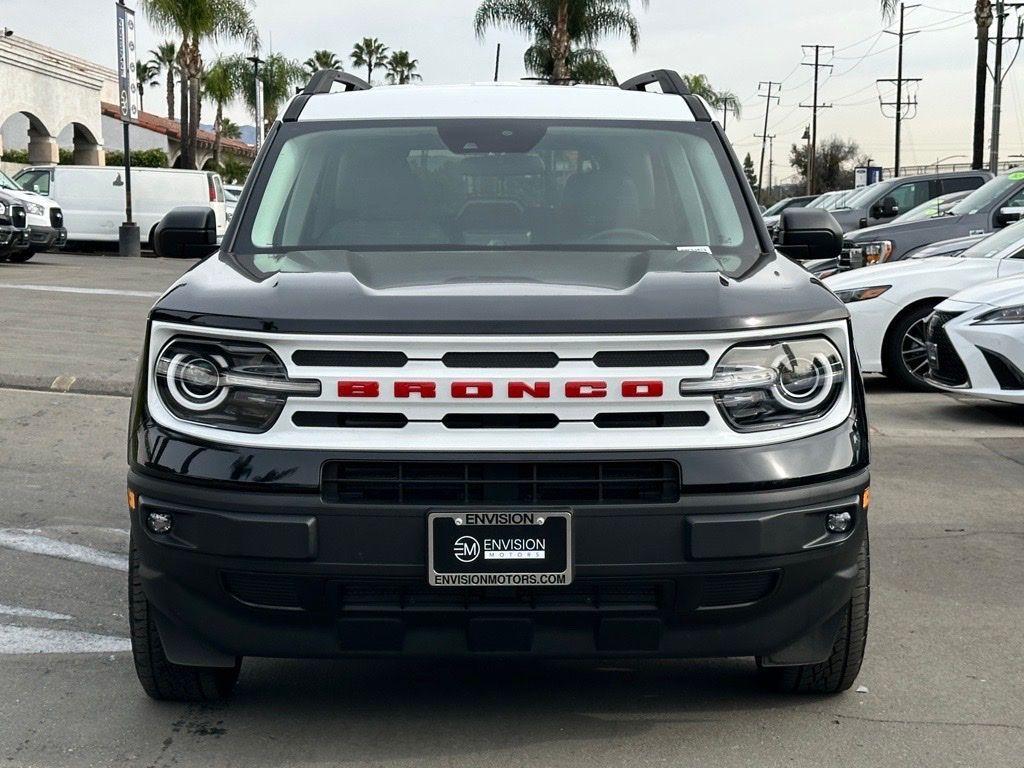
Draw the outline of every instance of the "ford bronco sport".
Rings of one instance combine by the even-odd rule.
[[[615,87],[512,85],[377,88],[337,71],[317,74],[272,128],[220,248],[209,210],[176,209],[156,229],[155,250],[164,257],[205,257],[160,298],[151,311],[133,404],[129,435],[130,619],[136,668],[145,691],[154,698],[199,701],[228,695],[245,657],[443,656],[628,657],[750,656],[766,682],[780,690],[834,692],[849,688],[861,665],[868,618],[868,447],[863,394],[845,306],[821,284],[774,249],[724,132],[674,72],[658,70]],[[842,232],[826,211],[785,211],[777,247],[799,257],[836,257]]]

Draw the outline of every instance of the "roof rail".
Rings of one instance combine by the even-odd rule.
[[[696,120],[708,122],[712,119],[705,106],[703,101],[692,93],[680,75],[674,70],[661,69],[650,71],[626,80],[619,87],[624,90],[645,92],[648,86],[657,83],[665,94],[677,95],[684,99],[691,110]]]
[[[372,86],[367,82],[356,76],[336,70],[321,70],[313,74],[308,83],[290,103],[282,118],[282,122],[291,122],[297,120],[309,98],[314,95],[326,94],[331,92],[335,84],[343,84],[345,92],[370,90]]]

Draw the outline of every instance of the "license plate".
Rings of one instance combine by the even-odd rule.
[[[536,511],[508,512],[473,511],[435,512],[428,514],[428,579],[431,586],[558,586],[572,583],[572,557],[571,512],[564,510],[540,510]]]

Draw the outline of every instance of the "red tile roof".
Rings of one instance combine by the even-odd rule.
[[[140,112],[136,124],[141,128],[155,132],[176,140],[180,140],[180,123],[176,120],[146,112]],[[222,148],[236,154],[254,158],[257,150],[254,146],[237,139],[222,138]],[[101,102],[101,111],[103,115],[119,119],[121,115],[119,106],[106,102]],[[197,133],[199,144],[212,148],[215,140],[215,133],[200,129]]]

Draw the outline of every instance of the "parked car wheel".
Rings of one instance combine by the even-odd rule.
[[[137,675],[147,695],[156,700],[183,702],[207,702],[223,700],[230,697],[240,672],[241,658],[237,659],[234,667],[226,668],[193,667],[174,664],[167,659],[148,601],[142,589],[137,551],[133,540],[130,544],[129,567],[129,588],[130,592],[129,615],[132,651]]]
[[[829,658],[821,663],[786,667],[766,667],[757,659],[759,673],[764,684],[774,691],[785,693],[840,693],[850,688],[857,677],[862,664],[866,642],[869,616],[870,562],[868,537],[866,535],[858,557],[858,569],[852,596],[846,608],[840,629]]]
[[[10,253],[6,256],[7,260],[13,263],[23,263],[28,261],[35,255],[36,251],[32,249],[28,249]]]
[[[884,370],[886,375],[900,384],[903,388],[914,391],[936,391],[934,387],[925,380],[924,376],[928,369],[927,351],[925,338],[927,321],[933,311],[934,303],[914,305],[896,318],[889,329],[883,351]]]

